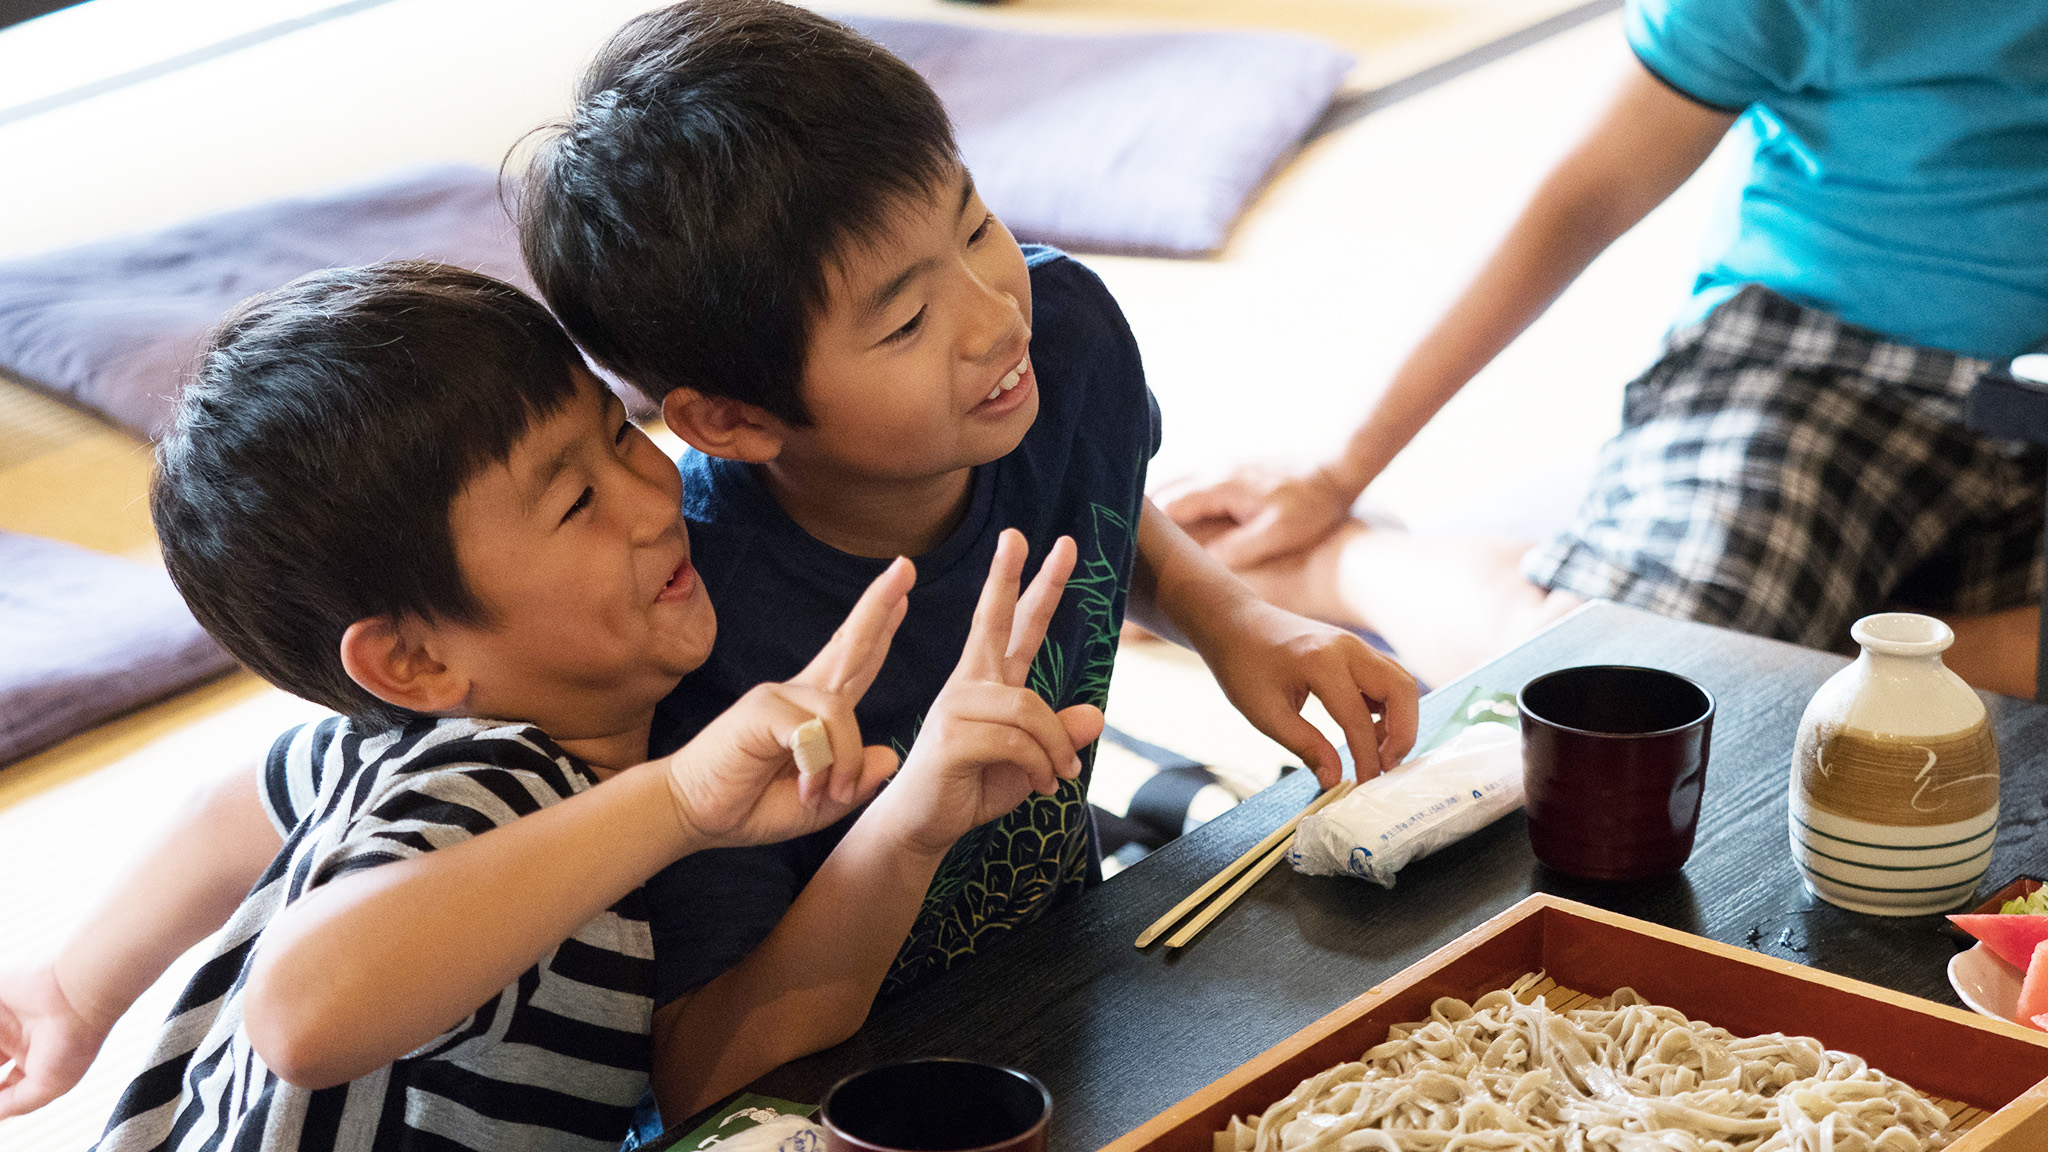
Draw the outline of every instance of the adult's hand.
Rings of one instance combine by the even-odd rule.
[[[1346,519],[1356,495],[1324,465],[1303,470],[1256,464],[1241,466],[1219,480],[1203,478],[1179,481],[1162,490],[1156,502],[1163,512],[1233,571],[1245,571],[1271,559],[1307,550],[1322,542]]]

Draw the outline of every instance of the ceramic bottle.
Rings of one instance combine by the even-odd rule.
[[[1801,719],[1792,759],[1789,828],[1792,854],[1810,889],[1824,900],[1859,912],[1900,916],[1947,911],[1969,899],[1990,861],[1997,821],[1999,759],[1984,705],[1975,692],[1942,664],[1940,655],[1954,640],[1952,631],[1938,619],[1910,613],[1883,613],[1862,618],[1851,628],[1862,654],[1818,690]]]

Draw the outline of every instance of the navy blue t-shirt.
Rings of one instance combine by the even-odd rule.
[[[1031,354],[1040,392],[1039,415],[1015,451],[974,471],[969,510],[947,540],[917,560],[918,580],[887,660],[856,711],[864,741],[908,751],[929,708],[959,660],[1000,531],[1015,526],[1030,542],[1029,575],[1061,534],[1075,537],[1080,558],[1030,673],[1030,685],[1057,710],[1078,703],[1105,704],[1133,567],[1147,462],[1159,446],[1159,414],[1145,381],[1136,343],[1114,299],[1093,272],[1055,249],[1026,247],[1033,297]],[[793,677],[813,658],[887,561],[848,555],[812,537],[786,515],[750,466],[692,452],[681,461],[694,558],[719,617],[718,639],[707,663],[683,680],[657,709],[651,741],[653,755],[671,753],[755,684]],[[1086,792],[1095,750],[1090,746],[1081,777],[964,836],[944,860],[883,990],[895,992],[971,954],[1100,877]],[[772,929],[851,824],[849,820],[783,845],[701,851],[656,875],[647,887],[657,959],[657,1003],[694,990],[745,957]]]

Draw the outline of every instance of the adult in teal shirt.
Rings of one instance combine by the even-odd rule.
[[[1699,318],[1752,282],[1903,342],[1996,361],[2028,352],[2048,334],[2048,3],[2039,0],[1644,0],[1625,8],[1626,35],[1641,64],[1686,97],[1741,117],[1756,142],[1750,173],[1733,208],[1735,227],[1701,274],[1685,322]]]
[[[1169,497],[1164,508],[1283,605],[1379,630],[1426,681],[1450,677],[1586,599],[1598,596],[1818,647],[1850,649],[1849,624],[1865,613],[1905,606],[1941,615],[1957,632],[1948,663],[1979,687],[2031,696],[2041,583],[2044,453],[1965,431],[1963,398],[1980,372],[2048,340],[2048,3],[2043,0],[1628,0],[1623,25],[1638,62],[1587,137],[1550,174],[1487,264],[1391,379],[1339,456],[1304,470],[1254,469]],[[1745,133],[1752,152],[1747,178],[1718,223],[1715,244],[1659,360],[1627,388],[1623,421],[1571,528],[1550,541],[1420,538],[1351,520],[1351,502],[1450,397],[1544,310],[1593,258],[1689,177],[1733,126]]]

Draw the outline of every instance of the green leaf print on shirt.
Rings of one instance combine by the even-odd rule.
[[[962,836],[942,862],[912,928],[882,987],[888,996],[950,966],[1009,930],[1038,918],[1061,894],[1077,894],[1087,885],[1092,847],[1092,822],[1086,798],[1096,750],[1093,744],[1081,751],[1083,769],[1079,779],[1063,782],[1054,796],[1033,796],[1009,813]],[[1091,504],[1092,540],[1078,541],[1081,555],[1064,595],[1060,614],[1080,613],[1081,651],[1072,654],[1050,636],[1035,656],[1026,684],[1058,710],[1080,702],[1105,707],[1121,629],[1118,607],[1131,566],[1134,544],[1131,518],[1101,504]]]

